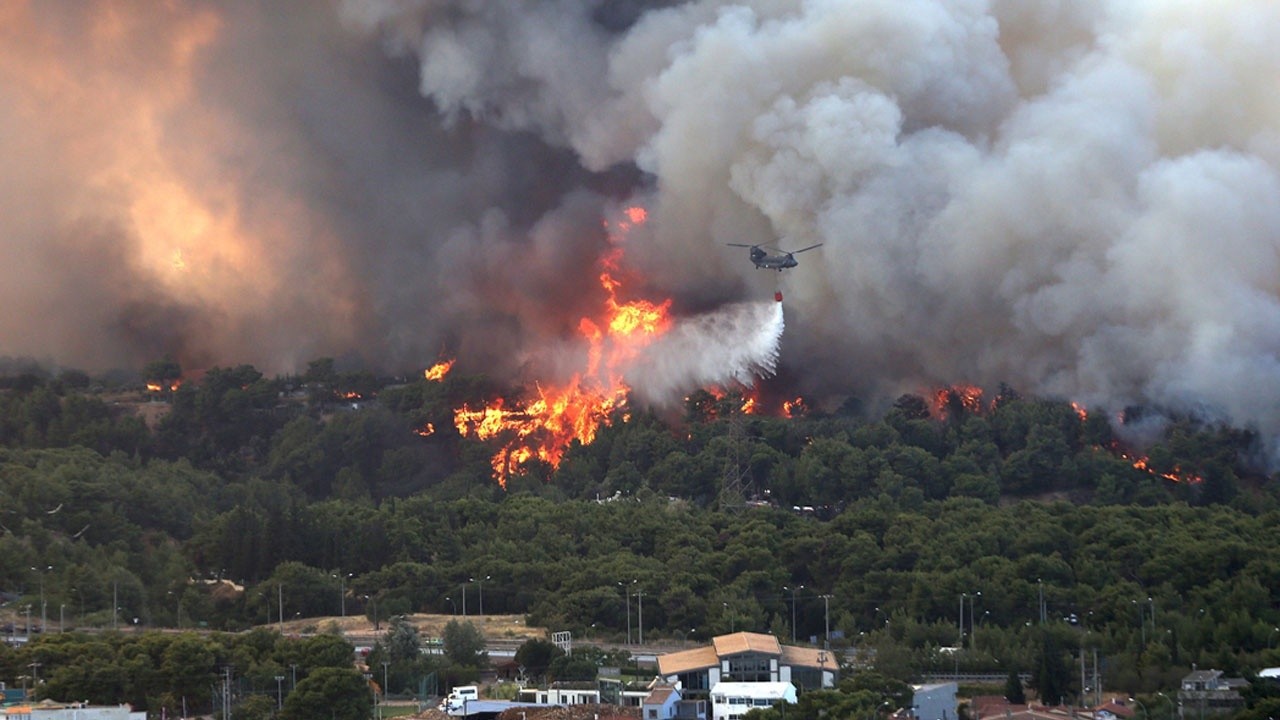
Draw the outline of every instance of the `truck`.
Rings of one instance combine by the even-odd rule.
[[[468,686],[456,686],[452,690],[441,702],[439,709],[448,713],[453,713],[464,710],[466,702],[478,700],[478,686],[472,685]]]

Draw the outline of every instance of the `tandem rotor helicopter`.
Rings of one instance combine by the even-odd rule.
[[[750,258],[757,269],[775,269],[780,272],[785,269],[795,267],[799,264],[794,255],[820,247],[822,243],[815,244],[795,251],[786,251],[775,248],[758,245],[752,245],[737,243],[726,243],[726,245],[737,247],[750,247]],[[772,250],[778,254],[772,254],[767,251]]]

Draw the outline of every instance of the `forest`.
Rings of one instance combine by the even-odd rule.
[[[319,359],[298,376],[269,378],[250,366],[214,368],[189,381],[170,359],[149,364],[134,379],[14,367],[0,378],[0,599],[9,624],[35,624],[44,637],[0,661],[0,680],[16,686],[21,669],[37,661],[50,682],[65,659],[56,630],[171,627],[238,633],[279,620],[361,613],[384,620],[411,612],[525,614],[528,624],[621,643],[635,623],[647,639],[702,640],[739,629],[773,633],[785,641],[830,643],[848,658],[870,658],[882,677],[901,682],[934,672],[1029,673],[1041,698],[1063,700],[1085,695],[1078,663],[1098,657],[1105,690],[1149,694],[1172,688],[1194,665],[1243,676],[1280,663],[1280,497],[1252,431],[1142,408],[1082,409],[1062,399],[1024,396],[1006,386],[982,403],[955,388],[901,396],[883,412],[868,412],[853,398],[829,412],[802,406],[787,414],[750,412],[749,391],[697,391],[676,414],[622,406],[603,418],[592,443],[572,442],[557,464],[532,459],[496,483],[493,457],[510,438],[465,436],[455,422],[456,409],[519,394],[480,376],[382,378]],[[186,651],[136,646],[107,633],[91,655],[100,661]],[[237,640],[224,639],[209,654],[234,657]],[[229,637],[267,644],[261,631]]]

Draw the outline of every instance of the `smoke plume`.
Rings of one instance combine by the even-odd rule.
[[[11,309],[0,321],[3,349],[97,367],[136,362],[169,350],[196,364],[248,362],[279,372],[325,353],[403,367],[428,365],[445,346],[474,369],[513,373],[568,336],[598,294],[591,267],[607,242],[599,220],[620,203],[641,201],[651,212],[643,234],[628,241],[627,261],[686,317],[785,290],[790,324],[778,362],[813,395],[875,398],[944,383],[1008,384],[1096,405],[1150,404],[1280,431],[1280,68],[1280,6],[1269,0],[1023,2],[1019,0],[761,0],[477,2],[473,0],[374,0],[282,6],[263,2],[102,2],[6,3],[0,13],[0,295]],[[784,274],[755,269],[730,241],[791,249],[825,243]],[[710,330],[667,342],[673,353],[705,354],[725,343]],[[664,398],[674,382],[656,370],[637,391]]]

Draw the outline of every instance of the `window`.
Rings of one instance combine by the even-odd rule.
[[[648,709],[648,717],[652,720],[657,720],[658,716],[658,712],[657,709]]]
[[[755,655],[745,655],[728,658],[728,673],[736,680],[744,682],[767,682],[771,680],[771,658],[767,656]]]

